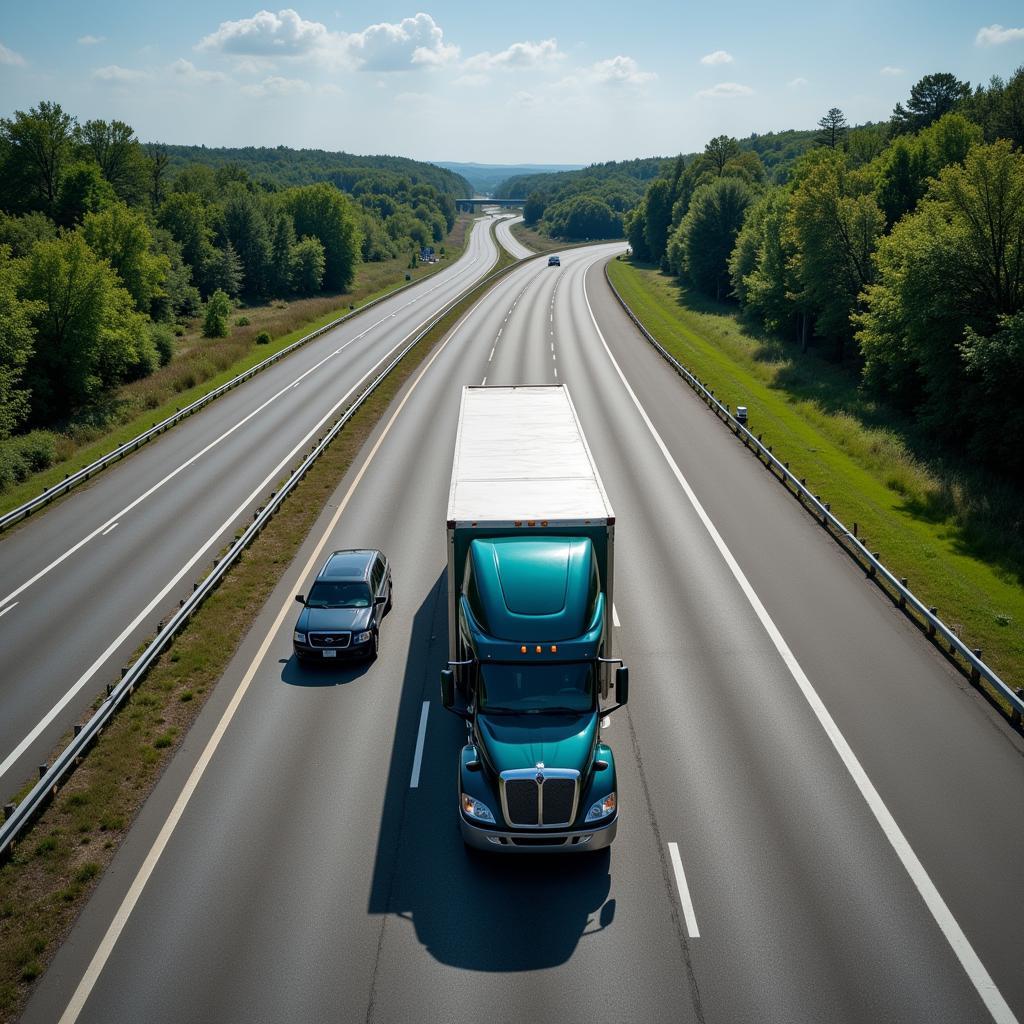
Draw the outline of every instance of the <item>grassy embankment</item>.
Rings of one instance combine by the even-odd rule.
[[[766,442],[849,526],[856,522],[862,535],[896,576],[906,576],[915,594],[938,611],[969,646],[981,648],[986,661],[1011,685],[1024,685],[1024,543],[1020,538],[1020,505],[1008,485],[994,485],[913,453],[922,443],[910,424],[902,423],[863,397],[852,374],[814,354],[800,355],[793,346],[748,330],[735,310],[700,299],[658,271],[613,261],[608,268],[615,287],[653,335],[727,404],[748,406],[751,430],[763,434]]]
[[[0,514],[14,508],[137,435],[319,327],[349,311],[406,284],[407,272],[414,281],[435,273],[451,264],[463,252],[472,215],[460,214],[445,243],[446,254],[439,264],[421,264],[409,271],[407,257],[359,266],[351,292],[241,307],[232,312],[230,336],[222,339],[202,338],[200,317],[191,322],[182,336],[175,339],[175,352],[170,362],[146,378],[121,387],[111,398],[100,425],[76,424],[58,437],[58,461],[0,494]],[[264,330],[272,336],[271,344],[258,345],[255,339]],[[242,326],[234,325],[242,317],[250,322]]]
[[[260,610],[293,558],[328,500],[400,388],[428,356],[432,348],[481,295],[485,286],[477,286],[411,351],[354,417],[306,476],[265,529],[166,651],[48,808],[19,843],[11,859],[0,870],[0,1022],[13,1021],[21,1014],[34,982],[49,963],[152,790]],[[516,261],[499,247],[499,258],[491,273]],[[25,796],[33,783],[27,783],[18,798]]]
[[[525,246],[535,252],[549,252],[564,247],[564,244],[531,228],[520,222],[510,228],[512,235]]]

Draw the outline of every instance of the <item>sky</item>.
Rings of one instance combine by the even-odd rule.
[[[184,0],[156,3],[145,0],[0,0],[0,117],[53,99],[79,118],[118,118],[132,125],[142,140],[184,144],[290,146],[485,163],[578,163],[697,151],[713,136],[812,127],[825,110],[838,105],[852,123],[884,119],[923,74],[945,70],[973,83],[1009,75],[1024,62],[1024,8],[1016,1],[866,0],[855,5],[800,1],[777,4],[638,0],[631,2],[467,4],[450,0],[373,3],[336,0],[295,0],[295,8],[262,8],[257,0]]]

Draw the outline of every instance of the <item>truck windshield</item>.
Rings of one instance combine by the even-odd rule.
[[[338,581],[318,581],[313,586],[306,603],[309,608],[365,608],[370,606],[370,592],[367,584],[360,582]]]
[[[527,664],[489,663],[480,665],[479,710],[484,713],[578,713],[592,710],[594,701],[593,662],[574,662],[539,664],[534,662]]]

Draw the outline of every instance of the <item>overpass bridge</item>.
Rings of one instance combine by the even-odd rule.
[[[479,198],[461,199],[456,200],[457,210],[461,212],[473,212],[484,206],[496,206],[508,208],[515,207],[521,207],[525,204],[525,199],[503,199]]]

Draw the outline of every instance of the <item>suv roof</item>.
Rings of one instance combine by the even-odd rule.
[[[317,579],[348,580],[364,580],[368,578],[373,560],[378,553],[375,549],[353,549],[334,551],[318,575]]]

